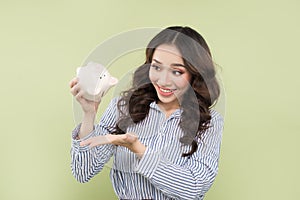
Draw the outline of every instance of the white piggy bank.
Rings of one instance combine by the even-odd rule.
[[[118,79],[115,78],[111,76],[104,66],[100,64],[92,62],[90,62],[85,66],[77,68],[77,76],[79,80],[78,84],[79,84],[81,89],[86,92],[82,96],[88,100],[94,101],[96,102],[100,102],[102,97],[105,95],[110,88],[118,83]]]

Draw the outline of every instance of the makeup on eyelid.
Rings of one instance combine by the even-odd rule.
[[[175,46],[171,45],[163,44],[158,47],[153,54],[151,66],[149,72],[149,77],[155,89],[160,102],[162,106],[173,107],[179,107],[179,99],[181,99],[183,95],[189,86],[189,82],[191,76],[185,68],[183,60],[178,50]]]

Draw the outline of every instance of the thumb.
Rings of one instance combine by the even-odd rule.
[[[91,144],[91,139],[93,138],[90,138],[86,140],[80,142],[80,146],[85,146]]]

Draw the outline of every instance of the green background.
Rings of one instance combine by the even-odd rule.
[[[271,0],[256,0],[248,1],[238,0],[216,1],[212,0],[194,1],[99,1],[53,1],[10,1],[0,0],[0,67],[1,71],[0,86],[1,90],[0,117],[1,128],[0,151],[1,155],[0,174],[0,200],[30,200],[49,200],[116,199],[108,177],[109,166],[90,182],[85,184],[77,183],[70,173],[70,133],[75,125],[73,117],[72,97],[69,92],[68,82],[75,74],[75,70],[96,46],[108,38],[121,32],[144,27],[157,27],[162,28],[172,25],[188,25],[198,30],[206,39],[210,46],[215,60],[222,68],[221,73],[226,91],[226,116],[219,167],[219,173],[214,183],[205,200],[264,200],[299,199],[300,158],[299,153],[300,128],[299,95],[299,67],[300,3],[296,0],[277,1]],[[129,69],[141,61],[130,56],[119,63]],[[116,68],[112,68],[112,73],[117,72]]]

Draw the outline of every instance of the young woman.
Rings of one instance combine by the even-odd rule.
[[[70,82],[71,92],[81,105],[84,112],[82,123],[75,128],[72,135],[73,140],[71,152],[72,158],[72,173],[79,182],[87,182],[100,171],[112,156],[114,156],[113,165],[110,175],[113,186],[117,196],[121,199],[202,199],[211,186],[217,173],[223,123],[223,117],[212,108],[219,96],[220,90],[217,82],[215,69],[209,48],[202,36],[194,30],[188,27],[176,27],[165,28],[151,40],[146,49],[146,62],[134,72],[132,87],[110,102],[99,123],[94,126],[94,121],[97,110],[99,104],[84,99],[76,78]]]

